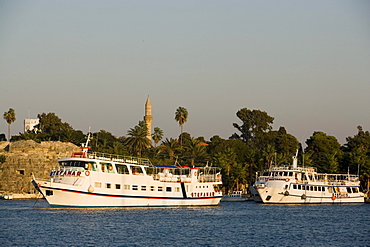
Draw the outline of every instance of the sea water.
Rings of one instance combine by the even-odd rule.
[[[267,205],[250,202],[221,202],[220,206],[203,207],[118,208],[60,209],[50,208],[45,200],[0,200],[0,246],[7,246],[370,246],[370,204],[350,205]]]

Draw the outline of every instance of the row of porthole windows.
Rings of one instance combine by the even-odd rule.
[[[293,189],[301,190],[314,191],[324,191],[327,189],[325,189],[326,187],[319,186],[313,186],[305,185],[293,184]],[[358,193],[359,191],[357,187],[346,187],[347,194],[348,193]],[[333,193],[333,187],[327,187],[328,188],[329,193]]]
[[[136,185],[132,185],[132,186],[125,184],[124,187],[125,190],[133,190],[138,191],[139,189],[142,191],[161,191],[172,192],[173,189],[176,192],[180,192],[180,188],[178,187],[174,187],[153,186],[147,187],[149,186],[141,185],[143,186]],[[95,187],[98,188],[102,188],[102,183],[98,182],[95,182]],[[105,188],[110,189],[112,188],[112,184],[110,183],[105,183]],[[121,184],[115,184],[115,189],[121,189]]]
[[[325,191],[325,187],[319,186],[311,186],[307,185],[293,184],[293,189],[301,190],[314,191]]]
[[[196,186],[196,188],[208,188],[208,185],[204,186]]]

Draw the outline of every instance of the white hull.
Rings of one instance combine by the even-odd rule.
[[[222,197],[222,192],[216,190],[217,186],[222,184],[218,168],[211,168],[207,167],[199,168],[194,168],[145,164],[141,164],[142,159],[120,159],[118,162],[116,158],[92,158],[86,157],[78,158],[74,157],[57,160],[60,164],[61,168],[50,173],[50,180],[33,179],[33,184],[44,196],[48,202],[53,207],[126,207],[141,206],[145,207],[150,206],[207,206],[218,205]]]
[[[162,194],[162,196],[156,195],[145,195],[121,194],[93,193],[86,191],[80,191],[50,187],[46,184],[43,184],[39,187],[43,195],[47,195],[47,190],[52,191],[53,195],[45,196],[46,199],[52,207],[123,207],[144,206],[142,207],[151,206],[195,206],[218,205],[222,197],[221,194],[208,197],[195,197],[185,198],[180,194],[176,193],[172,196]]]
[[[268,187],[257,188],[261,199],[263,203],[270,204],[335,204],[358,203],[364,203],[364,198],[363,193],[329,193],[326,186],[326,191],[309,191],[305,190],[289,189],[285,190],[280,188]],[[307,184],[306,186],[311,187],[318,187],[318,185],[311,185]],[[336,187],[343,191],[347,187]]]
[[[258,203],[262,202],[262,200],[258,192],[255,187],[251,186],[250,185],[249,190],[251,194],[252,199],[253,197],[253,201],[258,202]]]

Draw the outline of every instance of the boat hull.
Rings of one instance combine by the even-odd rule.
[[[36,180],[34,182],[51,207],[158,207],[162,206],[166,207],[181,206],[214,206],[219,204],[222,197],[221,192],[219,195],[211,196],[194,197],[180,196],[167,196],[153,195],[153,196],[133,194],[116,194],[108,193],[90,192],[87,190],[78,190],[67,188],[57,188],[52,186],[52,183],[48,185],[44,185]]]
[[[257,190],[263,203],[270,204],[349,204],[364,203],[364,197],[362,193],[351,193],[353,194],[345,193],[330,193],[326,191],[318,192],[320,191],[310,191],[284,190],[280,188],[270,187],[264,187],[260,188],[257,188]]]

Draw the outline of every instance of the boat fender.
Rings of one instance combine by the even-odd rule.
[[[284,196],[289,196],[289,192],[287,191],[285,191],[284,194]]]
[[[85,176],[89,176],[90,175],[90,171],[86,170],[88,171],[85,171]]]
[[[333,201],[337,199],[335,198],[337,197],[333,196],[331,198]]]
[[[291,179],[287,178],[286,177],[285,182],[289,182],[290,180]]]
[[[178,177],[177,180],[179,182],[181,182],[181,177]]]
[[[302,194],[301,199],[304,200],[306,199],[306,195],[304,194]]]
[[[94,189],[93,186],[90,185],[88,189],[88,192],[92,193],[93,191],[94,193]]]

